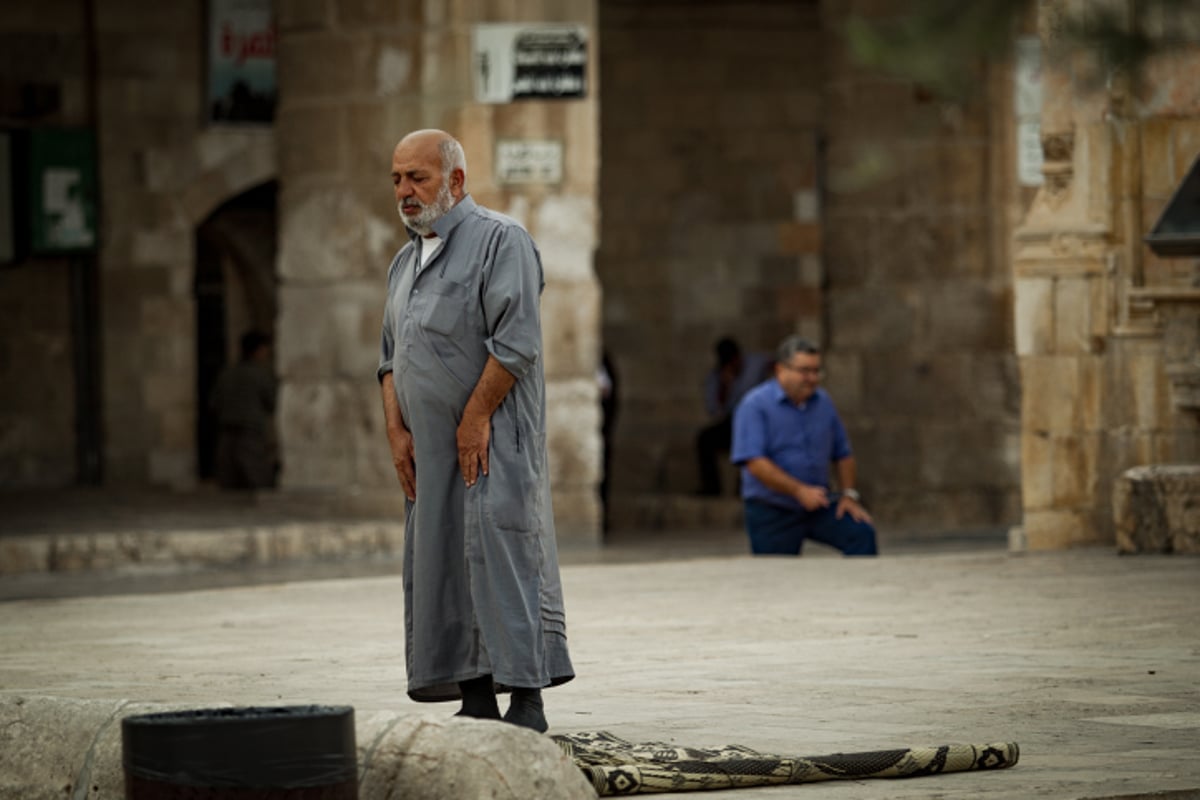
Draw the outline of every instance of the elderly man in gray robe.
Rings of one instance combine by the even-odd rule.
[[[416,702],[463,700],[458,715],[500,720],[496,692],[512,693],[504,720],[542,732],[548,729],[540,689],[572,680],[548,478],[544,366],[539,304],[544,281],[539,254],[529,234],[514,220],[477,205],[466,191],[466,160],[460,143],[444,131],[424,130],[406,135],[394,149],[391,173],[398,210],[411,236],[390,264],[378,375],[392,460],[407,502],[403,573],[408,693]]]

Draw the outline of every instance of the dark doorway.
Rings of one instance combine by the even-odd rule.
[[[237,358],[237,345],[242,332],[252,329],[260,330],[273,337],[277,310],[277,280],[275,272],[278,182],[272,181],[249,190],[219,206],[197,229],[195,282],[197,362],[197,407],[196,430],[197,473],[200,481],[213,478],[217,431],[209,400],[217,376],[228,362]]]

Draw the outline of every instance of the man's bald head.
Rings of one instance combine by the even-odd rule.
[[[466,167],[465,156],[460,143],[443,130],[427,129],[413,132],[405,136],[395,147],[392,164],[392,178],[399,212],[408,227],[425,236],[432,235],[432,224],[465,196]]]
[[[463,172],[463,182],[465,187],[466,167],[465,153],[460,143],[447,132],[437,129],[423,129],[406,134],[395,147],[394,157],[402,152],[407,156],[429,161],[436,160],[445,179],[449,180],[451,171],[457,169]]]

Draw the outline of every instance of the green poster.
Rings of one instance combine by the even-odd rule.
[[[90,130],[78,129],[32,130],[29,136],[29,179],[31,226],[31,251],[35,254],[75,253],[94,250],[97,244],[97,190],[94,137]]]

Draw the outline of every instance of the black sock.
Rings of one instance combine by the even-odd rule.
[[[544,706],[540,689],[512,688],[510,706],[504,716],[504,720],[510,723],[529,728],[541,733],[548,731],[548,724],[544,714]]]
[[[494,689],[492,675],[485,675],[481,677],[459,682],[459,686],[462,696],[462,707],[456,716],[465,716],[483,719],[501,719]]]

